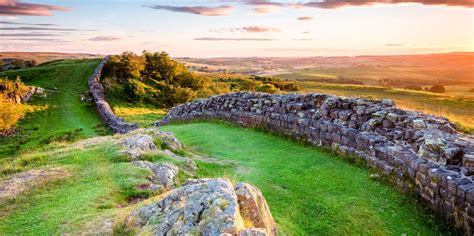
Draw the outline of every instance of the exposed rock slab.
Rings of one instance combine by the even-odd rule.
[[[150,169],[153,173],[153,180],[157,183],[161,185],[166,190],[171,190],[174,186],[175,182],[175,178],[178,174],[179,170],[176,166],[170,163],[157,163],[157,164],[145,161],[134,161],[133,163],[138,166],[144,168]]]
[[[266,232],[266,229],[244,229],[243,222],[239,207],[239,201],[233,185],[227,180],[223,179],[198,179],[196,180],[189,180],[181,187],[172,191],[164,198],[158,202],[141,208],[133,212],[127,220],[127,226],[142,231],[150,231],[155,235],[220,235],[224,234],[237,235],[273,235],[273,232]],[[255,220],[258,222],[267,222],[270,220]],[[262,215],[271,215],[270,212],[266,212]],[[259,198],[256,202],[261,202]],[[269,225],[275,225],[274,222]]]
[[[23,172],[15,174],[8,179],[0,183],[0,201],[15,197],[16,196],[33,189],[49,181],[55,180],[67,177],[71,175],[65,170],[57,168],[53,168],[51,169],[42,169],[30,170]]]

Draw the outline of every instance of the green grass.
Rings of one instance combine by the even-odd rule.
[[[435,217],[427,213],[415,200],[397,191],[391,186],[370,178],[371,171],[355,166],[342,159],[312,147],[305,146],[283,138],[249,129],[243,129],[226,124],[199,122],[197,123],[164,126],[163,130],[175,132],[178,138],[189,148],[216,158],[235,161],[235,171],[226,173],[231,179],[252,183],[261,189],[281,230],[291,235],[313,235],[317,234],[332,235],[400,235],[405,233],[409,235],[430,235],[449,234],[449,229],[445,228]]]
[[[65,168],[73,175],[65,179],[48,184],[38,189],[33,189],[30,193],[20,196],[6,204],[0,204],[0,235],[46,235],[76,231],[95,217],[107,215],[112,211],[118,211],[118,204],[127,205],[127,200],[136,197],[145,197],[150,196],[150,192],[136,190],[134,186],[147,182],[146,177],[150,172],[138,168],[127,162],[122,162],[115,146],[106,143],[96,148],[89,148],[85,150],[74,148],[68,148],[58,152],[59,147],[53,146],[43,152],[34,153],[27,156],[18,156],[19,159],[34,156],[43,160],[41,166]],[[29,165],[30,168],[37,168],[39,165]],[[48,154],[54,151],[54,155]]]
[[[99,135],[107,132],[104,128],[100,119],[97,115],[93,104],[85,103],[80,100],[81,93],[84,93],[87,89],[87,80],[99,62],[99,60],[65,60],[27,69],[9,71],[0,73],[0,77],[7,76],[11,79],[15,79],[18,74],[27,85],[32,85],[41,87],[47,89],[47,98],[34,98],[31,104],[46,107],[46,109],[29,113],[17,124],[19,134],[11,138],[0,138],[0,159],[13,155],[19,151],[34,148],[44,142],[58,135],[79,130],[79,135],[85,138]]]

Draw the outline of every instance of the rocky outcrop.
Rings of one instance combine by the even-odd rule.
[[[137,229],[141,232],[151,232],[155,235],[220,235],[224,234],[237,235],[272,235],[276,234],[276,227],[263,197],[253,197],[262,195],[253,185],[249,194],[245,193],[246,197],[239,198],[231,182],[224,179],[190,179],[183,186],[170,192],[167,196],[158,202],[152,204],[141,208],[133,212],[128,218],[126,223],[127,227]],[[244,227],[244,220],[250,218],[251,222],[261,224],[260,228],[255,225],[248,227]],[[240,184],[240,193],[247,191],[243,189],[246,184]],[[265,205],[265,207],[254,208],[258,206]],[[241,216],[241,212],[247,213]],[[241,205],[245,207],[242,210]]]
[[[57,168],[52,168],[48,169],[37,169],[25,171],[14,175],[2,182],[0,182],[0,203],[5,200],[13,198],[21,194],[35,189],[36,187],[41,186],[48,182],[71,176],[69,172],[63,169]]]
[[[432,209],[443,214],[446,219],[465,229],[468,234],[473,233],[474,223],[474,137],[467,135],[459,134],[446,118],[400,109],[394,106],[393,101],[387,100],[378,101],[321,94],[290,94],[284,95],[241,92],[219,96],[214,96],[204,100],[198,100],[175,107],[160,121],[155,125],[162,125],[174,121],[189,121],[195,119],[220,119],[240,124],[247,127],[263,127],[271,131],[311,143],[318,146],[324,146],[363,160],[370,166],[378,169],[404,190],[413,190],[423,198]]]
[[[175,183],[175,178],[178,174],[179,170],[177,169],[179,168],[174,165],[169,163],[159,163],[157,164],[145,161],[134,161],[133,163],[138,166],[143,168],[150,169],[153,173],[153,178],[152,176],[153,181],[159,184],[163,189],[168,191],[172,189],[174,187]]]
[[[94,72],[89,79],[88,82],[90,93],[91,93],[98,112],[103,121],[116,133],[125,133],[138,128],[137,124],[125,122],[123,119],[115,115],[109,105],[107,101],[105,100],[104,89],[100,81],[102,70],[104,66],[107,61],[108,57],[105,57],[97,67]]]
[[[149,135],[143,134],[135,134],[137,135],[130,136],[125,138],[122,143],[125,148],[126,148],[124,152],[125,154],[129,155],[132,159],[132,160],[136,159],[140,156],[147,153],[153,152],[157,150],[157,146],[155,145],[153,137]]]

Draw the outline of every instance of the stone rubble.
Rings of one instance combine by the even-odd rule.
[[[369,166],[379,169],[381,173],[387,176],[403,190],[412,190],[424,199],[432,209],[444,215],[446,220],[464,229],[469,234],[474,233],[474,138],[469,135],[460,134],[454,129],[454,125],[445,118],[396,108],[392,100],[379,101],[322,94],[289,94],[285,95],[239,92],[194,101],[173,108],[162,120],[154,124],[158,126],[174,121],[190,121],[194,119],[219,119],[229,121],[247,127],[263,127],[273,132],[285,135],[317,145],[326,147],[363,159]]]

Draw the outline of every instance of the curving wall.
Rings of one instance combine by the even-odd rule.
[[[115,115],[110,107],[108,103],[105,99],[104,93],[104,89],[100,81],[102,70],[104,66],[108,59],[106,56],[100,63],[97,67],[94,72],[91,76],[88,81],[89,89],[91,93],[97,108],[98,113],[104,122],[112,129],[114,133],[125,133],[132,130],[137,129],[137,124],[125,122],[123,119]]]
[[[273,132],[285,135],[317,145],[327,147],[364,160],[366,164],[379,170],[405,191],[413,191],[423,198],[432,209],[442,214],[446,220],[465,230],[470,236],[474,231],[474,137],[460,134],[453,129],[453,125],[445,118],[400,109],[396,108],[391,100],[377,101],[320,94],[297,94],[277,95],[241,92],[218,96],[214,96],[204,100],[198,100],[175,107],[160,121],[156,125],[163,125],[173,121],[189,121],[195,119],[220,119],[240,124],[246,127],[264,127]]]

